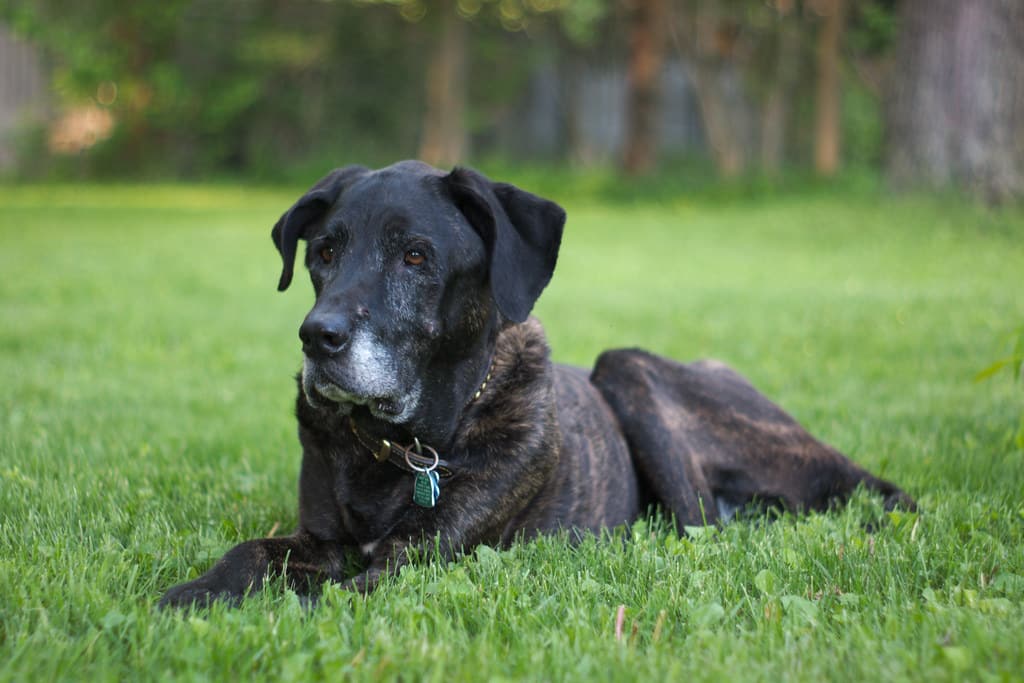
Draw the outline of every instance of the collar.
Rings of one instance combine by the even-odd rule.
[[[434,469],[441,478],[449,478],[455,473],[448,462],[436,456],[436,451],[430,446],[423,445],[435,455],[431,456],[423,455],[420,443],[417,438],[414,444],[403,446],[385,439],[375,437],[367,433],[357,425],[350,415],[348,421],[352,432],[358,442],[372,454],[376,461],[389,463],[409,473],[416,473],[428,469]],[[493,368],[493,356],[488,367],[488,372],[480,386],[466,405],[466,409],[483,394],[492,376]]]
[[[437,458],[435,463],[435,457],[426,456],[417,450],[416,445],[404,446],[394,443],[389,440],[373,437],[360,428],[350,416],[349,425],[357,441],[372,454],[378,462],[388,462],[402,470],[412,473],[429,469],[434,469],[441,478],[450,478],[454,473],[447,461]]]

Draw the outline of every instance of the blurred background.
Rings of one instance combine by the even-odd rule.
[[[0,174],[10,179],[250,179],[305,182],[342,163],[382,164],[412,156],[437,164],[528,165],[606,170],[629,176],[732,178],[823,177],[866,172],[898,188],[955,188],[996,203],[1024,195],[1024,0],[134,0],[5,0],[0,8]]]

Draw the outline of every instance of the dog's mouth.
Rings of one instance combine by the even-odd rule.
[[[402,411],[399,402],[392,398],[386,397],[365,397],[350,393],[338,385],[328,382],[320,382],[305,388],[307,400],[316,407],[324,407],[324,401],[337,406],[340,411],[346,413],[356,406],[364,406],[376,417],[383,419],[399,415]]]
[[[343,415],[349,414],[355,406],[363,406],[377,419],[390,422],[401,422],[411,410],[410,402],[393,395],[374,395],[351,388],[342,380],[317,364],[312,363],[307,359],[303,366],[302,385],[304,396],[310,405],[319,409],[333,409]]]

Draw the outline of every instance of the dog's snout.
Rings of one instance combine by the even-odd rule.
[[[335,355],[345,348],[350,336],[350,329],[348,321],[345,317],[337,315],[335,316],[308,316],[299,329],[299,336],[303,344],[303,350],[308,355]]]

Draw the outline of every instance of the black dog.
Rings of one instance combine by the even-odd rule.
[[[680,364],[633,349],[601,354],[592,373],[551,363],[542,328],[529,314],[555,267],[566,214],[554,203],[462,168],[447,174],[419,162],[403,162],[378,171],[353,166],[331,172],[284,214],[271,233],[284,261],[279,290],[289,287],[298,240],[307,240],[306,262],[316,294],[315,304],[299,329],[304,351],[297,406],[302,459],[298,531],[288,537],[253,540],[235,547],[202,577],[169,590],[161,605],[184,605],[216,599],[236,600],[260,586],[267,575],[284,573],[299,591],[312,591],[324,580],[341,581],[354,590],[371,591],[383,573],[397,571],[410,548],[440,547],[446,557],[481,543],[499,545],[552,530],[594,530],[628,523],[656,504],[684,525],[715,523],[753,501],[794,510],[821,510],[848,497],[859,484],[884,494],[886,507],[915,505],[902,490],[867,473],[834,449],[818,441],[732,370],[713,362]],[[353,552],[366,561],[365,570],[352,578],[343,573]]]

